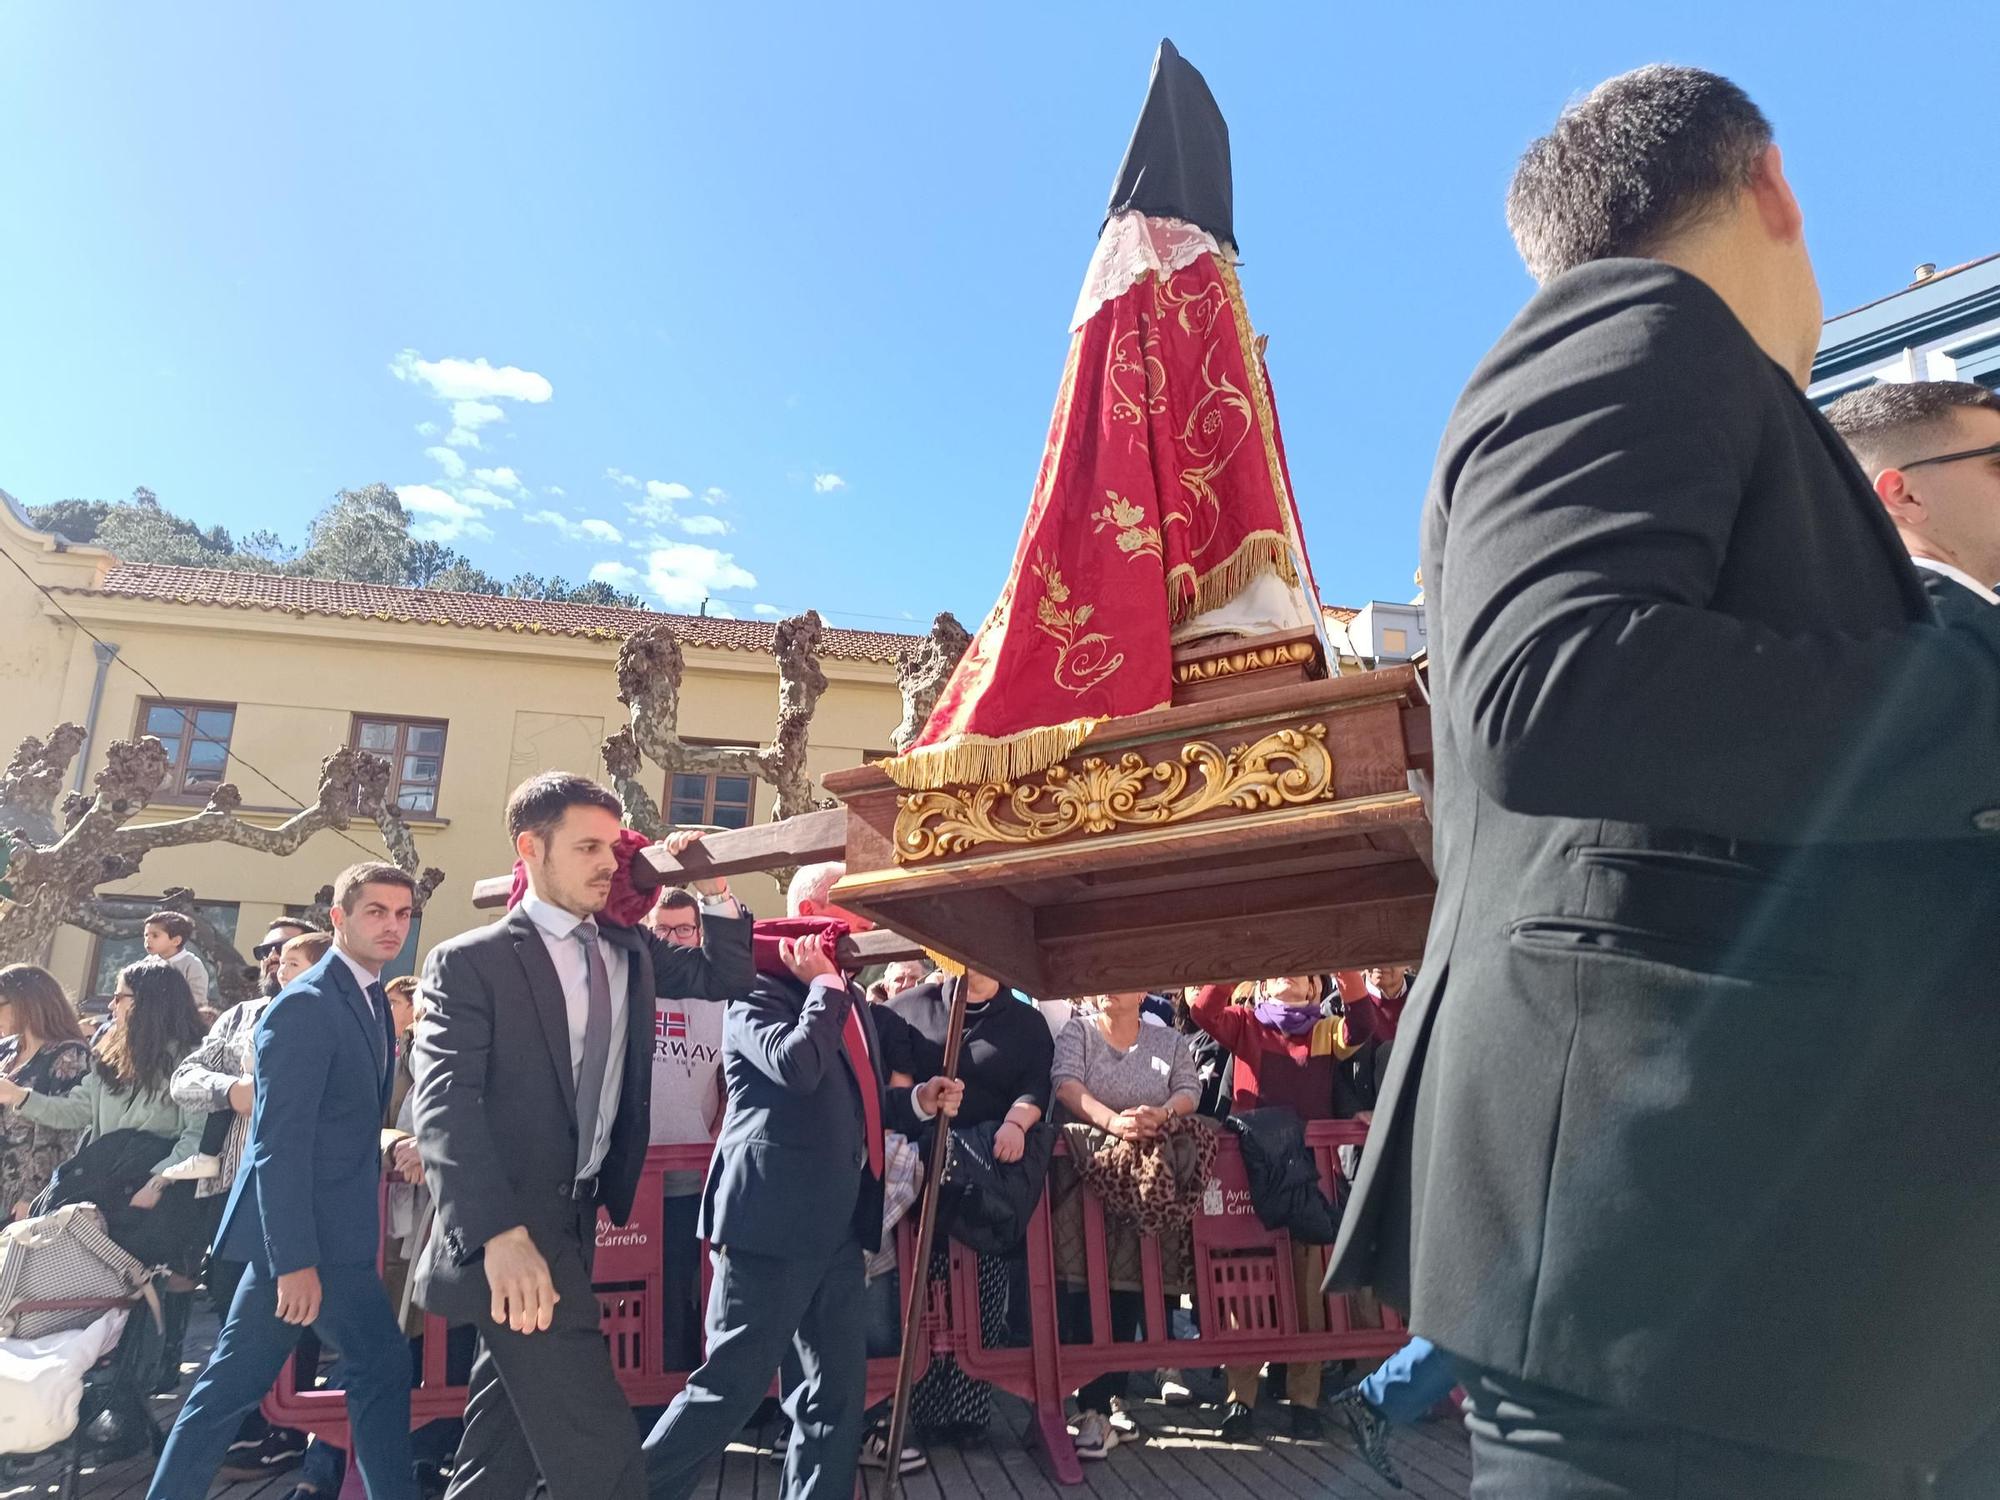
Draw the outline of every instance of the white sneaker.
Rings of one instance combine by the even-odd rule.
[[[163,1180],[173,1182],[208,1180],[216,1178],[220,1175],[221,1165],[219,1158],[213,1155],[198,1153],[168,1167],[160,1175]]]
[[[1122,1440],[1137,1440],[1141,1430],[1137,1422],[1127,1409],[1124,1398],[1114,1396],[1111,1400],[1111,1410],[1108,1419],[1111,1428]]]
[[[1080,1460],[1104,1460],[1119,1443],[1118,1435],[1104,1415],[1091,1411],[1081,1414],[1073,1434],[1075,1450]]]
[[[1157,1372],[1159,1395],[1164,1405],[1175,1406],[1192,1404],[1194,1397],[1193,1392],[1183,1381],[1179,1370],[1163,1369]]]
[[[879,1428],[866,1435],[859,1457],[860,1466],[876,1469],[887,1469],[887,1429]],[[905,1443],[898,1466],[899,1474],[906,1475],[922,1471],[927,1467],[927,1456],[923,1450],[911,1444]]]

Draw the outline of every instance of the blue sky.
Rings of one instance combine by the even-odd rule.
[[[1409,595],[1419,507],[1438,432],[1466,372],[1530,291],[1505,234],[1500,203],[1514,158],[1574,92],[1646,60],[1693,62],[1737,77],[1772,115],[1803,202],[1830,312],[1888,293],[1922,260],[1947,265],[2000,249],[1990,138],[1991,46],[1876,4],[1050,5],[124,5],[30,0],[0,18],[0,485],[26,501],[121,496],[142,483],[199,520],[293,536],[334,490],[379,479],[411,489],[423,522],[492,571],[609,575],[674,608],[711,594],[739,615],[817,606],[836,623],[887,629],[949,607],[974,624],[999,591],[1022,519],[1065,349],[1065,325],[1161,34],[1204,70],[1231,124],[1245,292],[1269,353],[1310,552],[1329,602]]]

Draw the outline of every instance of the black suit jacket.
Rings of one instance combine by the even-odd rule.
[[[1331,1279],[1378,1283],[1418,1330],[1471,1361],[1654,1418],[1785,1449],[1888,1460],[1932,1460],[1966,1441],[2000,1410],[2000,1098],[2000,919],[2000,610],[1941,628],[1894,530],[1837,436],[1706,285],[1658,262],[1597,262],[1555,279],[1532,300],[1475,373],[1447,427],[1424,517],[1422,551],[1432,649],[1439,891],[1421,976],[1401,1027]]]
[[[848,1057],[842,1034],[850,1007],[858,1011],[870,1053],[885,1127],[913,1136],[920,1131],[908,1088],[883,1088],[898,1059],[886,1056],[875,1010],[853,989],[812,991],[789,976],[759,975],[750,995],[730,1004],[724,1023],[723,1065],[728,1106],[704,1190],[700,1224],[702,1236],[718,1246],[774,1256],[821,1259],[851,1233],[871,1252],[880,1242],[884,1186],[868,1169],[860,1080]]]
[[[437,1206],[437,1224],[416,1268],[416,1296],[423,1306],[456,1321],[484,1317],[491,1305],[481,1260],[485,1242],[513,1226],[526,1225],[546,1255],[553,1237],[573,1232],[574,1210],[556,1191],[574,1177],[578,1132],[565,1000],[542,934],[518,908],[491,926],[461,935],[432,950],[423,982],[426,1010],[413,1041],[414,1123],[430,1189]],[[604,925],[603,937],[628,951],[626,1024],[620,1103],[598,1179],[597,1202],[619,1223],[628,1220],[648,1145],[655,997],[725,998],[745,992],[753,980],[750,919],[708,916],[700,949],[677,948],[640,930]]]
[[[1923,588],[1939,620],[1945,624],[1967,623],[1992,607],[1987,601],[1959,582],[1933,569],[1919,566],[1917,570]]]

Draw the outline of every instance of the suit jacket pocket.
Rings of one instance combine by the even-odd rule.
[[[1792,955],[1750,951],[1744,944],[1717,943],[1609,920],[1567,915],[1539,915],[1516,919],[1508,928],[1509,942],[1519,948],[1582,959],[1634,960],[1664,965],[1703,977],[1728,980],[1815,985],[1834,982],[1836,975]]]

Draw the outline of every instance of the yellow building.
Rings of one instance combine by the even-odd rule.
[[[507,792],[529,774],[554,767],[605,778],[598,747],[625,722],[613,668],[620,640],[639,624],[663,619],[676,631],[686,658],[679,727],[686,738],[733,745],[767,743],[777,713],[773,624],[129,562],[33,529],[10,497],[0,498],[0,755],[69,719],[91,733],[75,782],[87,789],[111,741],[153,732],[175,759],[167,790],[135,823],[197,812],[216,780],[235,782],[249,820],[276,825],[314,795],[321,758],[350,743],[390,757],[422,860],[447,872],[403,961],[488,918],[469,904],[472,881],[507,870],[512,854],[500,819]],[[342,866],[383,852],[373,823],[356,821],[345,836],[324,830],[288,858],[213,843],[152,852],[137,879],[103,891],[143,898],[186,885],[247,953],[273,916],[308,903]],[[829,628],[820,657],[829,685],[814,716],[809,769],[816,775],[885,753],[902,710],[892,664],[911,636]],[[653,788],[676,821],[733,825],[770,816],[771,788],[734,777],[699,777]],[[65,928],[47,962],[77,996],[94,995],[137,947]],[[736,882],[755,910],[779,915],[783,902],[767,878]]]

